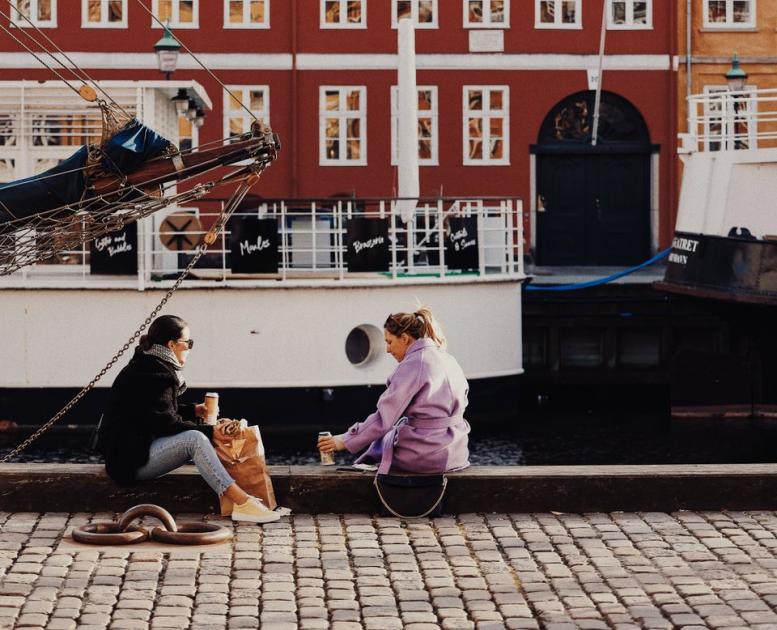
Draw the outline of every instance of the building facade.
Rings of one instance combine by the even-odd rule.
[[[680,119],[675,72],[678,14],[670,0],[209,0],[18,0],[19,9],[95,80],[157,81],[161,78],[153,50],[163,31],[154,14],[232,91],[232,97],[188,55],[182,52],[173,80],[194,80],[204,87],[213,105],[200,129],[181,124],[182,135],[196,144],[215,142],[246,130],[252,119],[241,104],[279,133],[285,149],[255,192],[265,198],[387,197],[397,194],[395,106],[397,19],[409,15],[416,25],[420,182],[422,196],[518,196],[524,199],[526,245],[539,265],[622,265],[640,262],[671,241],[676,193],[675,139]],[[21,49],[22,34],[37,33],[24,18],[1,11],[0,61],[4,80],[53,79],[53,75]],[[591,146],[596,81],[603,86],[598,142]],[[599,76],[598,56],[603,7],[607,24],[603,74]],[[29,175],[19,164],[2,176],[7,179]],[[75,132],[68,143],[83,139]],[[770,2],[759,0],[759,11]]]

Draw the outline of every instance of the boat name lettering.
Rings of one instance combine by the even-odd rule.
[[[241,256],[248,254],[249,255],[255,252],[260,252],[270,247],[270,239],[264,239],[259,235],[256,240],[256,244],[251,243],[247,240],[242,241],[239,243]]]
[[[668,258],[668,262],[679,263],[677,264],[685,265],[687,264],[688,256],[680,254],[670,253]]]
[[[466,240],[468,236],[468,232],[466,227],[464,227],[459,230],[451,234],[450,239],[451,242],[455,251],[462,251],[468,248],[476,245],[476,239]]]
[[[695,252],[700,241],[692,239],[678,237],[674,237],[672,244],[672,247],[679,250],[691,252]]]
[[[382,245],[385,240],[383,236],[376,236],[376,237],[369,239],[365,241],[353,241],[353,248],[355,253],[359,253],[364,249],[370,249],[378,245]]]
[[[119,253],[131,252],[133,248],[131,244],[126,241],[126,233],[121,233],[123,234],[112,236],[104,236],[95,240],[94,242],[96,251],[101,252],[107,248],[108,253],[110,258]]]

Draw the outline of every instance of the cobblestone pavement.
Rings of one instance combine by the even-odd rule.
[[[0,627],[145,629],[149,628],[232,628],[360,630],[492,628],[777,628],[777,512],[712,512],[576,514],[469,514],[419,521],[406,521],[357,515],[297,515],[264,527],[239,525],[233,546],[200,553],[182,550],[166,553],[122,547],[109,550],[66,551],[57,547],[67,527],[114,515],[0,513]]]

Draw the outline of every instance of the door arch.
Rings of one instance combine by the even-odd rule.
[[[595,92],[590,90],[575,93],[558,102],[546,115],[539,130],[537,144],[530,147],[536,158],[537,213],[535,251],[538,265],[633,265],[650,256],[650,210],[651,154],[659,148],[650,143],[649,130],[640,112],[626,99],[612,92],[602,91],[597,146],[591,144]]]

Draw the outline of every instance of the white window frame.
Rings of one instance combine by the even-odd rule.
[[[234,110],[230,109],[230,106],[232,98],[229,92],[238,97],[241,103],[247,107],[256,118],[262,121],[265,125],[270,126],[270,90],[269,85],[244,85],[227,85],[228,92],[224,90],[223,121],[224,138],[228,140],[230,137],[230,119],[235,118],[241,118],[244,122],[243,129],[243,133],[250,131],[250,126],[253,121],[253,119],[245,109]],[[264,110],[254,110],[250,109],[250,100],[247,95],[252,91],[263,91]]]
[[[367,87],[363,85],[322,85],[319,89],[319,166],[367,166]],[[326,154],[326,126],[325,122],[327,118],[336,118],[340,119],[339,132],[340,145],[346,157],[340,157],[336,159],[328,158]],[[360,157],[356,159],[347,159],[347,125],[342,123],[349,118],[358,118],[360,122]],[[343,109],[344,101],[344,94],[356,90],[360,92],[360,109],[356,111]],[[336,111],[326,109],[326,91],[340,91],[340,108]]]
[[[89,0],[82,0],[82,28],[128,28],[128,19],[127,15],[128,9],[128,5],[127,0],[121,0],[122,4],[122,20],[118,22],[111,22],[107,20],[109,4],[109,0],[101,0],[101,21],[97,22],[92,22],[88,20],[88,10]]]
[[[411,3],[411,17],[414,23],[416,29],[438,29],[438,0],[432,0],[432,4],[433,18],[432,22],[419,23],[418,16],[419,0],[409,0]],[[397,13],[399,0],[391,0],[391,19],[392,29],[398,29],[398,24]]]
[[[422,159],[419,154],[418,163],[421,166],[439,166],[439,110],[438,87],[431,85],[417,86],[417,91],[431,91],[432,95],[432,110],[418,110],[418,118],[432,118],[431,150],[431,158]],[[398,90],[397,86],[391,86],[391,165],[398,165]]]
[[[653,12],[653,0],[608,0],[607,9],[607,30],[649,30],[653,29],[653,24],[652,20]],[[646,24],[634,23],[634,3],[638,1],[642,1],[646,2]],[[625,2],[626,8],[626,21],[622,24],[616,24],[614,21],[614,2]]]
[[[199,0],[193,0],[193,20],[191,23],[187,22],[180,22],[180,3],[182,0],[173,0],[173,17],[169,22],[170,28],[188,28],[195,29],[199,28]],[[159,16],[159,0],[153,0],[152,5],[152,10],[153,14],[157,19],[151,18],[152,28],[160,29],[164,27],[161,27],[157,20],[162,20]]]
[[[265,7],[264,15],[265,17],[264,21],[256,23],[250,21],[250,0],[243,0],[243,21],[239,23],[233,23],[229,21],[230,11],[230,0],[224,0],[224,29],[270,29],[270,0],[263,0]]]
[[[756,0],[748,0],[751,6],[750,15],[750,21],[745,23],[738,23],[733,21],[734,12],[733,7],[734,0],[726,0],[726,21],[722,23],[709,21],[709,4],[710,0],[703,0],[703,27],[706,29],[720,29],[727,30],[752,29],[756,27]]]
[[[38,11],[38,4],[39,0],[30,0],[30,14],[28,18],[31,23],[40,28],[57,28],[57,0],[51,0],[51,20],[39,20],[36,18]],[[10,24],[16,27],[27,28],[31,28],[30,23],[19,15],[18,11],[14,8],[9,6],[8,8],[10,15]],[[18,2],[14,2],[14,7],[18,6]]]
[[[575,16],[575,23],[567,23],[561,22],[562,10],[561,12],[562,0],[554,0],[555,4],[555,21],[552,23],[545,23],[540,21],[541,15],[541,0],[535,0],[535,29],[582,29],[582,0],[574,0],[576,5]]]
[[[483,166],[510,165],[510,150],[509,85],[464,85],[462,91],[463,114],[462,119],[463,164],[469,166]],[[495,116],[490,116],[490,92],[500,90],[503,94],[503,109],[499,111],[498,117],[503,118],[503,156],[499,159],[490,159],[490,119]],[[481,140],[483,148],[483,158],[477,159],[469,157],[469,118],[483,117],[483,135]],[[469,110],[469,94],[470,90],[478,90],[483,91],[482,110]]]
[[[337,23],[330,23],[326,22],[326,0],[320,0],[320,29],[367,29],[367,0],[360,0],[362,7],[362,20],[358,23],[350,23],[347,19],[347,10],[348,0],[339,0],[340,4],[340,17],[341,21]]]
[[[492,21],[490,0],[481,0],[483,3],[483,22],[471,22],[469,19],[469,0],[462,0],[463,10],[463,25],[465,29],[508,29],[510,26],[510,0],[504,0],[504,22],[494,22]]]

